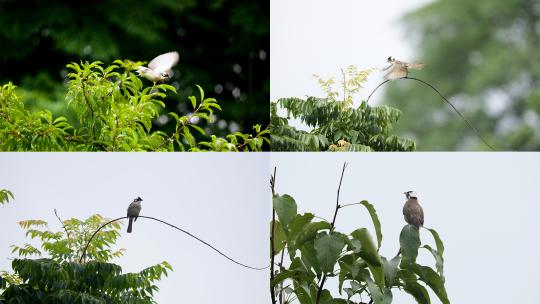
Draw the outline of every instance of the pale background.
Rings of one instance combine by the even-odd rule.
[[[363,70],[372,67],[381,68],[387,66],[386,58],[392,56],[400,60],[409,61],[414,53],[412,48],[414,44],[399,19],[406,13],[427,4],[431,0],[418,0],[406,1],[392,0],[370,1],[346,0],[331,1],[325,0],[271,0],[271,92],[270,97],[271,101],[286,97],[325,96],[312,75],[317,74],[325,79],[334,76],[339,81],[340,69],[352,64]],[[357,106],[360,99],[365,99],[369,94],[383,79],[383,72],[374,72],[355,100]],[[384,86],[372,97],[375,104],[383,92]]]
[[[52,212],[55,207],[63,219],[74,217],[84,219],[95,213],[111,218],[125,217],[127,207],[136,196],[143,198],[141,215],[151,216],[167,221],[196,235],[242,263],[257,267],[268,266],[268,222],[270,218],[269,155],[264,153],[245,154],[195,153],[170,154],[106,153],[1,153],[0,158],[0,187],[12,190],[16,200],[0,207],[0,270],[11,269],[11,252],[9,246],[13,244],[21,245],[27,241],[17,221],[29,219],[44,219],[56,231],[62,227]],[[156,298],[158,303],[269,303],[269,272],[246,269],[232,263],[202,244],[172,228],[151,220],[141,218],[134,225],[132,234],[126,234],[127,220],[116,247],[127,249],[125,256],[112,262],[121,265],[124,272],[137,272],[148,266],[165,261],[169,262],[175,270],[159,282],[160,291]]]
[[[451,303],[505,303],[538,304],[540,279],[537,273],[540,268],[539,250],[540,212],[540,153],[413,153],[271,153],[272,165],[277,167],[276,191],[281,194],[291,194],[299,205],[299,213],[312,212],[330,221],[333,215],[339,178],[344,160],[349,162],[343,181],[341,195],[342,204],[359,202],[365,199],[374,205],[381,221],[383,237],[381,254],[387,257],[393,257],[399,249],[399,234],[404,224],[402,209],[405,199],[403,192],[415,189],[425,213],[425,225],[438,231],[445,245],[445,268],[446,286]],[[349,233],[357,228],[366,227],[375,235],[369,215],[362,205],[340,209],[336,223],[337,231]],[[394,304],[414,303],[413,297],[394,289]],[[418,263],[433,266],[433,257],[422,248]],[[421,230],[421,242],[434,245],[429,231]],[[432,303],[440,303],[431,292]]]

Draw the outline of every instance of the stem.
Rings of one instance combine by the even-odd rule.
[[[345,170],[347,166],[347,162],[344,162],[340,179],[337,191],[336,204],[336,206],[333,218],[331,225],[330,232],[334,231],[335,223],[338,211],[340,208],[339,201],[340,195],[340,191],[344,174]],[[323,287],[325,283],[327,278],[327,274],[323,274],[320,284],[318,288],[316,299],[316,303],[319,304],[320,300],[320,297],[322,293]]]
[[[283,296],[283,280],[280,284],[280,290],[279,303],[282,304],[283,304],[284,297]],[[284,256],[285,246],[284,246],[281,252],[280,265],[280,271],[283,271],[283,264]]]
[[[270,238],[271,248],[271,252],[270,275],[270,281],[272,282],[274,279],[274,263],[275,249],[274,245],[275,223],[275,210],[272,206],[272,221]],[[273,175],[271,175],[270,181],[272,193],[272,200],[275,196],[275,183],[276,173],[277,167],[274,167],[274,171]],[[275,295],[274,288],[270,288],[272,304],[276,304],[276,300]]]
[[[202,243],[209,247],[227,259],[237,264],[246,268],[257,270],[263,270],[269,267],[268,266],[260,268],[249,266],[239,262],[233,259],[216,248],[212,245],[196,236],[185,230],[162,220],[152,217],[139,215],[138,218],[144,218],[154,220],[160,222],[178,230],[184,233]],[[95,236],[101,229],[110,224],[119,220],[124,219],[128,219],[129,217],[125,216],[107,222],[99,227],[92,235],[86,244],[84,248],[83,252],[79,261],[80,264],[86,255],[86,251],[90,243]]]

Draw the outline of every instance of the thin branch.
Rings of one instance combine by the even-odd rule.
[[[428,86],[436,92],[447,104],[451,106],[454,111],[458,114],[467,125],[485,145],[491,149],[491,150],[495,151],[494,147],[489,144],[483,137],[479,132],[463,114],[445,97],[432,85],[420,79],[413,77],[407,77],[409,76],[401,78],[399,79],[406,79],[415,80],[420,82]],[[388,82],[389,82],[389,80],[385,80],[385,81],[379,84],[371,93],[368,97],[366,101],[366,103],[368,103],[370,98],[377,89],[384,84]]]
[[[391,80],[386,79],[388,80],[386,80],[378,85],[369,95],[366,101],[366,103],[369,103],[369,100],[373,94],[374,94],[377,89],[386,83],[390,81]]]
[[[453,108],[453,109],[466,123],[474,132],[481,141],[492,150],[495,151],[495,150],[482,136],[479,132],[459,110],[432,85],[420,79],[412,77],[407,77],[404,79],[409,79],[418,81],[425,84],[432,88],[435,92],[437,92],[440,97]]]
[[[335,226],[335,223],[338,211],[340,208],[339,201],[340,195],[340,191],[344,174],[346,168],[348,164],[347,162],[344,162],[337,192],[336,202],[336,206],[330,230],[332,232]],[[327,274],[323,274],[317,293],[316,299],[316,303],[318,304],[320,300],[320,297],[322,293],[323,287],[325,283],[327,278]]]
[[[272,221],[270,238],[271,250],[270,276],[270,281],[273,282],[274,278],[274,263],[275,249],[274,245],[275,225],[275,210],[272,206]],[[274,198],[275,194],[275,183],[277,167],[274,167],[274,171],[273,176],[272,174],[270,178],[270,182],[272,193],[272,199]],[[275,292],[274,288],[270,287],[271,296],[272,304],[276,304]]]
[[[239,262],[230,257],[219,250],[212,245],[196,236],[187,231],[169,223],[159,219],[152,217],[139,215],[138,218],[144,218],[154,220],[160,222],[178,230],[184,233],[202,243],[209,247],[227,259],[238,265],[242,266],[246,268],[257,270],[263,270],[268,268],[269,266],[264,267],[260,268],[249,266]],[[80,264],[86,254],[86,251],[90,243],[95,236],[101,229],[110,224],[119,220],[124,219],[128,219],[129,217],[125,216],[107,222],[99,227],[92,235],[85,246],[79,262]]]
[[[71,239],[70,233],[69,232],[65,226],[63,222],[59,216],[56,209],[54,209],[54,211],[55,215],[61,224],[64,230],[65,231],[68,238],[69,239]]]

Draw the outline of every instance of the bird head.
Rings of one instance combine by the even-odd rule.
[[[416,193],[413,191],[408,191],[403,193],[405,194],[405,195],[407,199],[414,198],[416,199],[417,197]]]
[[[138,202],[143,201],[142,198],[138,197],[133,200],[135,201],[140,201]]]
[[[390,56],[387,58],[388,63],[389,62],[394,62],[395,60],[396,59]]]

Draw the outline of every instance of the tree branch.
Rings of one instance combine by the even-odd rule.
[[[344,162],[337,192],[336,202],[336,206],[333,218],[331,225],[330,232],[334,231],[335,223],[338,211],[340,208],[339,201],[340,195],[340,191],[344,174],[346,168],[348,164],[347,162]],[[322,294],[323,287],[325,283],[327,278],[327,274],[323,274],[317,293],[316,299],[316,303],[319,304],[321,294]]]
[[[212,245],[196,236],[185,230],[174,225],[159,219],[152,217],[139,215],[138,218],[144,218],[154,220],[160,222],[180,231],[185,234],[193,238],[209,247],[227,259],[234,263],[249,269],[258,270],[263,270],[268,268],[269,266],[264,267],[260,268],[249,266],[239,262],[230,257],[219,250]],[[82,253],[79,263],[81,263],[83,259],[86,255],[86,251],[90,243],[95,236],[101,229],[110,224],[119,220],[124,219],[128,219],[129,217],[125,216],[107,222],[99,227],[92,235],[86,244]]]
[[[272,204],[272,221],[270,238],[271,248],[271,252],[270,275],[270,281],[272,282],[274,279],[274,263],[275,249],[274,245],[275,225],[275,210],[273,207],[273,202]],[[275,183],[277,167],[274,167],[274,171],[273,176],[272,174],[270,178],[270,182],[272,193],[272,199],[274,198],[275,194]],[[275,295],[274,288],[270,287],[271,296],[272,304],[276,304],[276,300]]]

